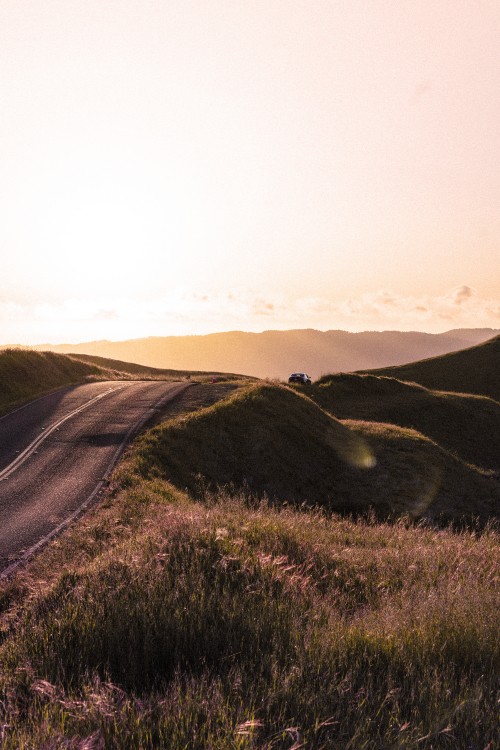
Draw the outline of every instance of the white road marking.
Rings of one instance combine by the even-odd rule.
[[[41,549],[49,542],[63,531],[86,510],[108,482],[108,478],[122,452],[130,438],[150,419],[156,409],[160,408],[193,383],[183,383],[163,396],[154,404],[148,410],[129,430],[122,442],[113,455],[103,476],[92,492],[83,503],[55,528],[22,554],[23,555],[0,572],[0,581],[12,575],[19,567],[27,562]],[[98,399],[92,399],[86,406]],[[109,391],[101,395],[108,395]],[[74,415],[76,411],[67,416]],[[115,388],[109,390],[119,390]]]
[[[120,390],[126,386],[122,385],[118,387],[110,388],[106,391],[91,399],[67,414],[51,426],[46,428],[42,428],[41,434],[34,440],[6,467],[0,473],[0,481],[6,479],[27,460],[30,455],[37,452],[35,449],[48,438],[51,433],[56,430],[65,422],[78,414],[99,400],[113,392]]]

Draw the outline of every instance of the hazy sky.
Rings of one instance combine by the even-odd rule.
[[[500,326],[500,2],[494,0],[32,0],[0,0],[0,343],[29,343],[276,328],[410,329],[440,331],[459,326]]]

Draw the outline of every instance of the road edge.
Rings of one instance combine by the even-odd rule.
[[[181,383],[171,392],[163,396],[154,404],[145,413],[129,430],[110,461],[102,478],[84,502],[55,528],[27,550],[16,560],[0,571],[0,582],[7,580],[21,567],[25,565],[43,548],[79,518],[97,501],[98,497],[109,483],[109,477],[126,447],[145,425],[152,419],[156,412],[162,408],[190,386],[194,385],[194,382]]]

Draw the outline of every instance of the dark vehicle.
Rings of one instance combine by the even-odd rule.
[[[305,373],[292,373],[287,381],[290,383],[294,383],[311,384],[311,380],[310,376]]]

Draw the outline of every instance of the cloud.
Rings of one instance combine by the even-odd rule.
[[[258,299],[253,306],[253,314],[260,316],[270,316],[274,314],[276,307],[273,303],[265,301]]]
[[[436,332],[455,327],[500,327],[500,308],[498,299],[485,299],[469,285],[463,284],[437,295],[401,295],[386,289],[376,290],[346,299],[330,299],[324,296],[287,296],[250,288],[210,289],[180,289],[145,300],[141,298],[69,299],[62,302],[21,303],[17,300],[0,300],[0,328],[3,344],[17,343],[74,342],[105,338],[117,340],[151,336],[200,334],[232,330],[261,331],[264,327],[275,329],[304,328],[358,330],[416,330]]]
[[[446,321],[449,327],[497,327],[500,314],[498,301],[480,297],[476,290],[468,285],[464,284],[453,288],[440,295],[399,295],[383,289],[338,301],[332,301],[322,298],[306,297],[296,301],[295,309],[308,318],[309,324],[320,328],[331,327],[344,327],[350,330],[391,328],[405,330],[442,330],[442,321]]]
[[[456,305],[460,305],[469,300],[475,296],[475,290],[467,285],[463,285],[458,287],[457,287],[451,291],[450,296],[451,301]]]

